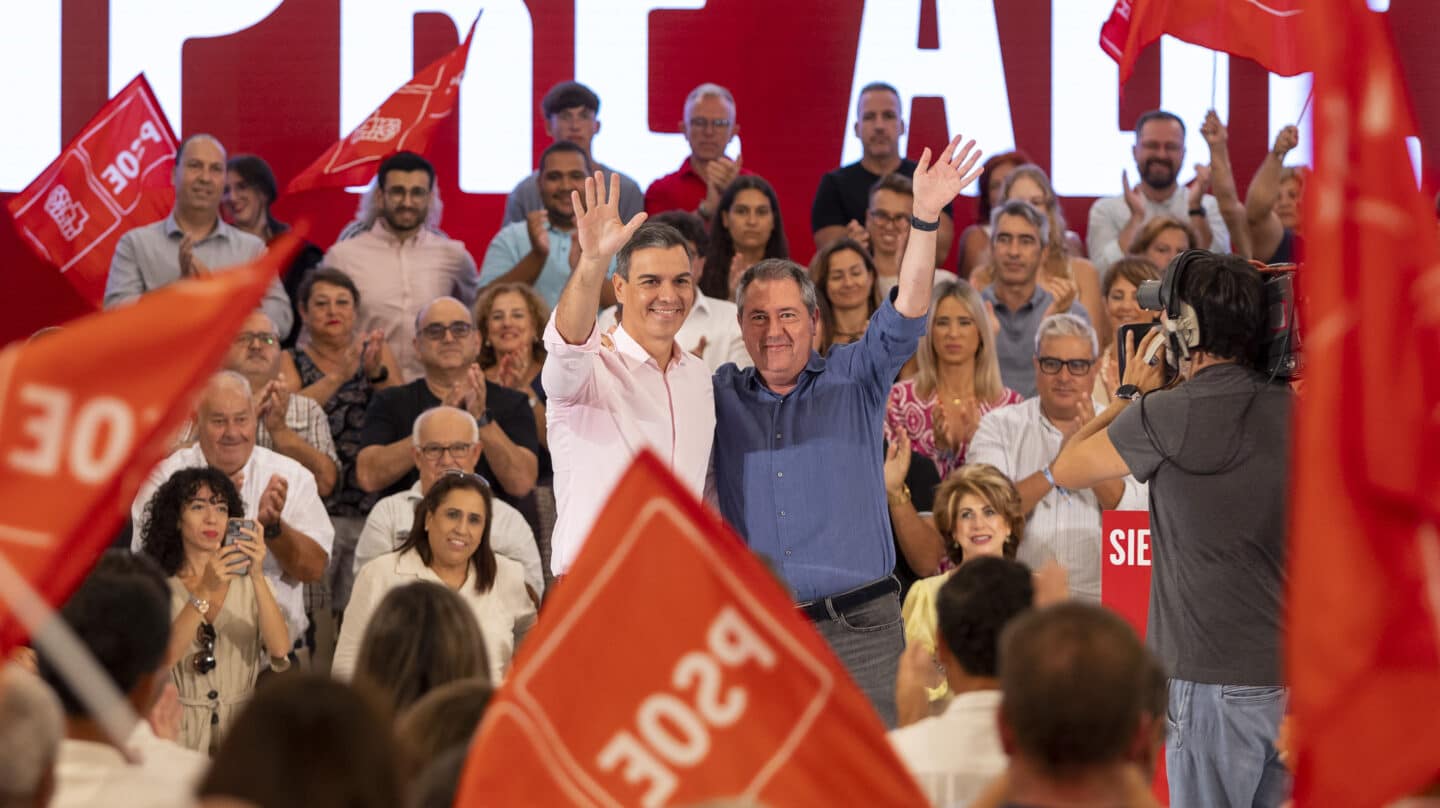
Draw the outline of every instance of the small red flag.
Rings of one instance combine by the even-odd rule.
[[[1389,31],[1361,0],[1310,0],[1306,12],[1307,58],[1314,62],[1316,171],[1305,192],[1306,263],[1299,274],[1308,360],[1297,412],[1292,479],[1288,654],[1296,761],[1295,805],[1380,806],[1440,779],[1440,723],[1432,719],[1440,697],[1440,448],[1440,252],[1433,211],[1416,187],[1404,138],[1417,130]]]
[[[438,123],[452,114],[458,102],[458,94],[476,24],[479,18],[478,14],[464,40],[459,46],[429,65],[394,93],[346,137],[338,141],[287,185],[287,194],[321,188],[360,186],[371,182],[384,158],[398,151],[424,152]]]
[[[21,236],[41,258],[56,266],[82,297],[98,308],[117,241],[128,230],[164,218],[174,202],[172,181],[177,139],[142,73],[108,101],[61,153],[26,189],[7,203]]]
[[[174,430],[188,414],[193,396],[217,367],[244,319],[254,308],[281,267],[286,266],[301,242],[289,235],[255,262],[202,279],[182,281],[144,296],[134,304],[90,315],[30,343],[16,342],[0,353],[0,556],[53,606],[65,601],[113,538],[146,474],[168,451]],[[25,637],[9,606],[0,598],[0,656]]]
[[[1299,55],[1300,27],[1306,0],[1118,0],[1100,34],[1100,47],[1119,64],[1121,84],[1128,80],[1141,51],[1166,33],[1187,42],[1253,60],[1274,73],[1291,76],[1307,71]]]
[[[456,806],[631,805],[697,804],[708,799],[734,797],[770,805],[925,805],[925,798],[887,742],[878,716],[812,625],[800,614],[776,580],[720,520],[698,503],[654,455],[644,451],[621,480],[566,579],[557,586],[473,741]]]

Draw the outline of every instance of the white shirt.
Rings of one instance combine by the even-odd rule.
[[[490,589],[483,593],[476,591],[474,565],[467,565],[467,578],[456,592],[472,611],[479,625],[489,660],[492,684],[498,686],[508,669],[516,646],[535,621],[536,609],[525,589],[523,569],[518,562],[496,555],[496,575]],[[332,664],[332,675],[347,682],[353,674],[366,628],[383,599],[392,589],[420,581],[444,584],[436,573],[426,565],[415,551],[382,555],[363,567],[357,576],[344,617]]]
[[[1018,548],[1017,559],[1036,570],[1052,555],[1067,572],[1071,595],[1078,599],[1099,603],[1100,595],[1102,543],[1101,506],[1092,489],[1063,493],[1052,488],[1036,505],[1026,523],[1024,536]],[[1038,396],[1012,406],[999,408],[984,415],[967,452],[966,462],[992,464],[1014,482],[1026,478],[1050,464],[1058,454],[1063,435],[1042,413]],[[1119,509],[1144,510],[1148,505],[1148,488],[1127,475]]]
[[[391,495],[377,502],[369,515],[356,545],[353,571],[357,574],[366,563],[382,555],[397,550],[414,525],[416,504],[422,500],[421,485],[418,479],[409,490]],[[538,596],[544,593],[543,572],[539,552],[532,529],[517,509],[495,497],[490,530],[492,552],[520,563],[524,569],[525,581]]]
[[[291,528],[315,541],[329,557],[333,546],[334,530],[317,489],[313,474],[298,462],[257,445],[242,470],[243,482],[239,492],[245,509],[244,518],[256,520],[261,497],[272,475],[278,475],[287,481],[288,488],[281,518]],[[140,488],[132,506],[132,517],[135,527],[131,545],[133,551],[140,552],[145,508],[157,489],[178,470],[207,466],[200,444],[175,451],[155,467]],[[308,625],[302,583],[283,572],[273,552],[267,552],[263,567],[288,626],[292,645],[300,639]]]
[[[890,731],[887,737],[898,755],[918,781],[933,806],[966,806],[979,796],[994,779],[1005,771],[1008,763],[998,732],[997,719],[1001,698],[999,690],[981,690],[956,695],[941,715],[926,718],[914,724]]]
[[[676,335],[676,341],[688,351],[694,353],[703,338],[706,347],[700,357],[712,372],[728,362],[734,362],[741,370],[753,364],[745,346],[738,319],[738,308],[734,303],[697,293],[694,305]],[[603,310],[597,317],[596,329],[603,333],[616,323],[616,307],[612,306]]]
[[[143,719],[131,735],[128,746],[141,757],[138,764],[129,764],[117,749],[105,743],[65,739],[61,743],[55,766],[56,789],[50,804],[51,808],[89,808],[93,806],[125,806],[129,808],[175,808],[194,805],[194,792],[210,763],[206,756],[155,737]]]
[[[1090,207],[1087,237],[1087,251],[1091,261],[1103,277],[1108,267],[1127,254],[1130,244],[1119,245],[1118,236],[1130,219],[1129,207],[1124,197],[1101,197]],[[1162,202],[1156,202],[1143,195],[1144,221],[1160,216],[1170,216],[1188,225],[1192,222],[1188,214],[1188,191],[1178,185],[1171,196]],[[1230,251],[1230,237],[1214,196],[1204,195],[1201,203],[1212,233],[1212,241],[1207,249],[1217,253],[1225,253]]]
[[[612,490],[641,449],[654,451],[697,498],[703,493],[715,428],[714,392],[709,367],[676,343],[667,372],[620,326],[612,334],[614,350],[601,349],[600,328],[593,328],[585,344],[569,345],[558,333],[553,315],[545,330],[544,340],[548,355],[541,374],[547,397],[547,434],[553,461],[557,519],[552,535],[552,572],[560,576],[569,569]]]

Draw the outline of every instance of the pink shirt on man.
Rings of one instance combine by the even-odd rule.
[[[613,350],[601,348],[600,330],[594,327],[585,343],[571,346],[559,333],[552,315],[543,335],[548,355],[541,376],[547,399],[547,439],[553,459],[557,519],[552,536],[551,572],[560,576],[569,569],[615,485],[642,447],[654,451],[698,498],[703,494],[715,424],[711,373],[705,362],[675,345],[666,371],[620,326],[612,333]]]

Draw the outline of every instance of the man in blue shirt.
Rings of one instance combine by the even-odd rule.
[[[721,512],[756,553],[767,556],[796,595],[798,608],[811,618],[889,726],[895,723],[894,687],[897,662],[904,645],[897,581],[891,575],[895,562],[882,470],[882,423],[888,392],[901,366],[913,354],[924,329],[932,291],[940,210],[979,175],[973,141],[961,149],[958,136],[932,166],[927,148],[915,170],[912,230],[895,294],[878,309],[860,342],[836,347],[823,359],[811,347],[819,317],[814,286],[803,267],[780,258],[763,261],[746,271],[736,292],[741,328],[754,367],[742,371],[728,363],[715,373],[716,439],[714,443],[714,481]]]

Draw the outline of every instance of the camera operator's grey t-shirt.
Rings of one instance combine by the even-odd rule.
[[[1172,677],[1201,683],[1264,686],[1281,685],[1282,600],[1284,575],[1291,395],[1287,386],[1267,383],[1263,375],[1233,363],[1208,367],[1172,390],[1155,392],[1128,406],[1107,429],[1109,437],[1137,480],[1149,483],[1152,542],[1152,574],[1148,643]]]

